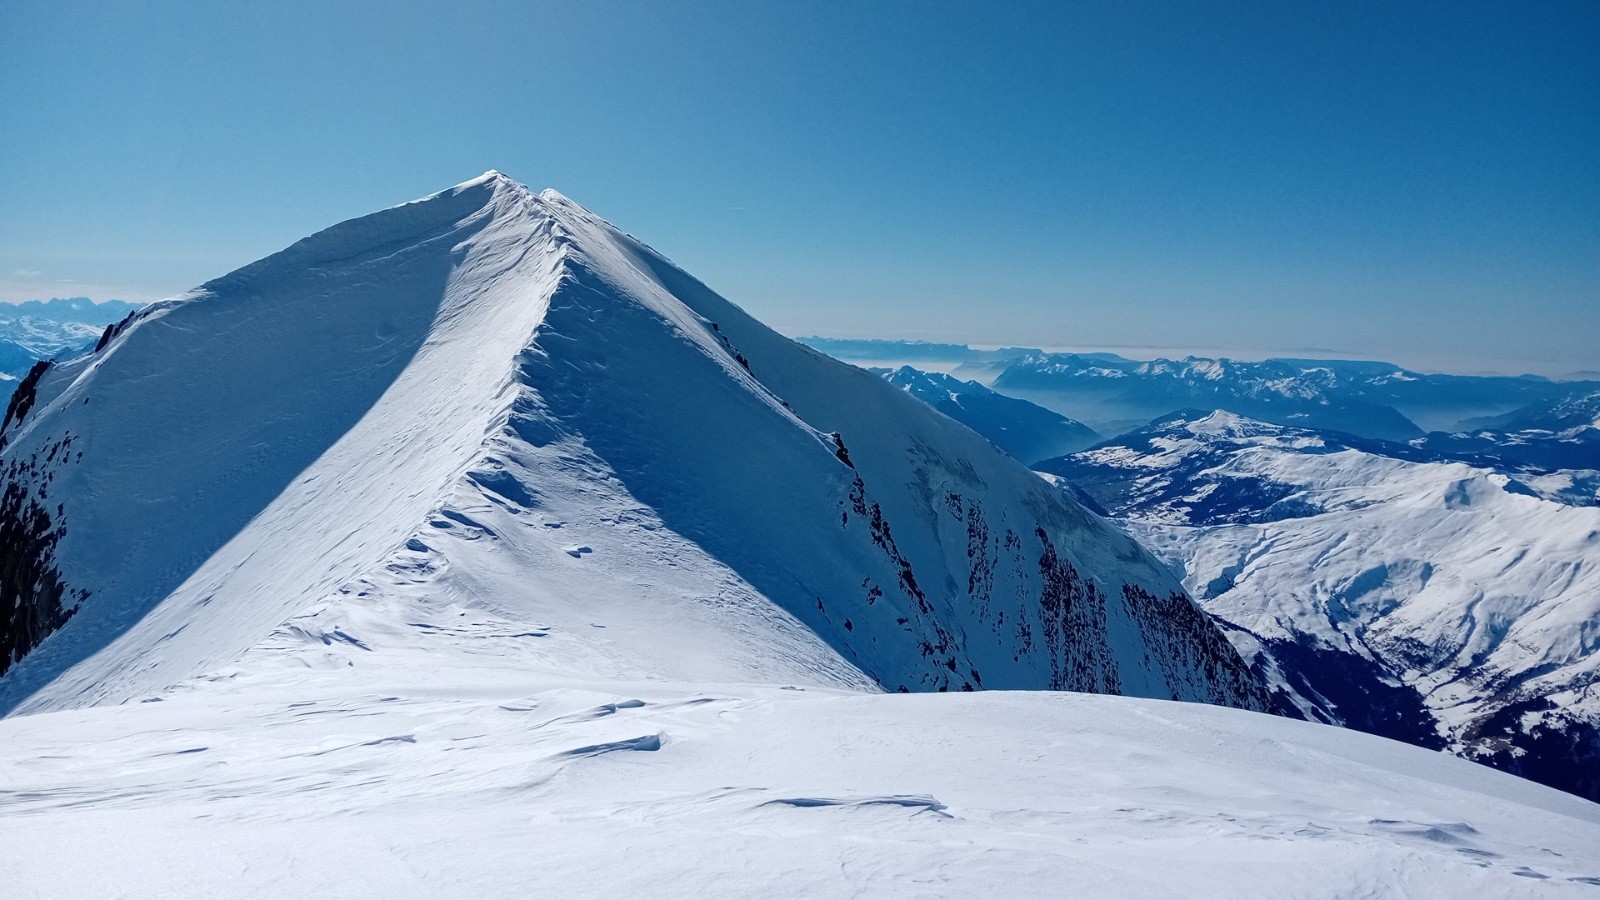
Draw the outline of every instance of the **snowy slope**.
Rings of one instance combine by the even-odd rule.
[[[13,655],[40,643],[0,678],[0,709],[46,710],[137,698],[225,665],[295,614],[400,569],[414,594],[453,598],[520,622],[583,621],[606,609],[617,613],[608,633],[639,676],[708,681],[769,680],[920,691],[1002,688],[1076,689],[1261,707],[1265,697],[1226,641],[1149,554],[978,437],[874,376],[779,337],[645,247],[551,191],[537,195],[493,172],[441,194],[339,225],[138,316],[99,352],[51,367],[26,386],[2,436],[10,490],[3,524],[23,537],[7,548],[7,588],[24,598],[6,625]]]
[[[987,438],[1019,460],[1029,462],[1052,458],[1083,449],[1100,441],[1101,436],[1084,424],[1032,403],[995,392],[974,381],[966,381],[938,372],[924,372],[908,365],[892,369],[873,369],[891,383]]]
[[[1032,692],[902,695],[749,684],[678,683],[603,672],[620,648],[590,622],[534,629],[462,607],[389,597],[378,608],[352,593],[288,624],[233,664],[156,701],[0,719],[0,882],[17,897],[549,896],[782,897],[1118,896],[1265,897],[1587,897],[1600,885],[1600,806],[1477,765],[1347,730],[1210,706],[1079,694]],[[407,603],[415,626],[385,615],[390,603]],[[608,610],[594,624],[619,622]]]
[[[1253,422],[1224,412],[1168,420],[1046,467],[1074,481],[1125,520],[1136,535],[1186,573],[1185,582],[1213,614],[1236,626],[1235,642],[1312,716],[1455,752],[1595,798],[1600,791],[1600,508],[1563,503],[1553,485],[1461,463],[1398,458],[1351,446],[1356,439]]]

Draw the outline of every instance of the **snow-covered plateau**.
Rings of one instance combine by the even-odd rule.
[[[1590,896],[1600,887],[1600,806],[1460,759],[1345,729],[1267,715],[1268,689],[1164,565],[1128,537],[987,441],[884,380],[779,337],[648,248],[554,192],[535,193],[494,172],[430,197],[341,224],[108,329],[93,352],[31,370],[0,421],[0,587],[11,602],[0,623],[0,883],[15,896],[922,896],[1035,894],[1241,896]]]

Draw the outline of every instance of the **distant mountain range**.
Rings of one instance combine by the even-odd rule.
[[[895,369],[872,369],[891,383],[989,439],[1012,456],[1024,462],[1042,460],[1083,449],[1100,441],[1102,437],[1087,425],[1027,401],[1006,396],[975,382],[936,372],[923,372],[908,365]]]
[[[1416,447],[1265,423],[1222,412],[1191,412],[1170,417],[1086,451],[1037,465],[1088,494],[1181,573],[1188,588],[1222,622],[1261,675],[1276,685],[1281,703],[1311,717],[1458,754],[1600,800],[1600,562],[1600,473],[1581,470],[1532,475],[1446,459]],[[1563,406],[1562,424],[1585,413]]]
[[[1498,416],[1600,390],[1600,382],[1555,381],[1537,376],[1475,376],[1423,374],[1386,362],[1339,360],[1272,359],[1254,362],[1190,356],[1183,359],[1132,360],[1110,353],[1052,353],[1024,349],[974,350],[956,344],[804,338],[808,344],[843,359],[877,367],[905,364],[973,379],[1009,396],[1031,401],[1082,422],[1103,434],[1117,435],[1184,408],[1225,409],[1263,421],[1397,441],[1415,440],[1431,432],[1450,433],[1477,430]]]
[[[1477,430],[1426,435],[1400,441],[1270,423],[1215,409],[1182,409],[1091,448],[1032,464],[1093,510],[1116,519],[1169,562],[1276,692],[1278,710],[1454,753],[1600,800],[1600,642],[1592,633],[1600,608],[1600,393],[1579,390],[1496,417]],[[1051,411],[950,376],[902,368],[879,373],[999,444],[1047,420]]]
[[[30,318],[61,322],[74,322],[102,326],[119,320],[147,304],[114,299],[97,301],[82,296],[69,298],[54,298],[47,300],[33,300],[18,302],[0,302],[0,319]]]
[[[1436,432],[1415,443],[1419,446],[1451,457],[1490,459],[1502,466],[1544,469],[1600,469],[1600,391],[1581,388],[1569,394],[1521,408],[1511,413],[1488,420],[1475,430],[1450,433]]]
[[[110,300],[98,303],[84,297],[45,300],[33,300],[20,303],[0,303],[0,402],[4,402],[19,379],[39,360],[74,355],[93,346],[108,325],[124,318],[142,305],[118,300]]]

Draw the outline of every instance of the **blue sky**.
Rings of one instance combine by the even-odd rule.
[[[271,252],[317,229],[498,168],[535,187],[553,186],[640,237],[785,333],[918,338],[1063,347],[1110,346],[1255,355],[1318,350],[1462,371],[1600,369],[1600,3],[839,3],[717,2],[102,4],[8,0],[0,19],[0,301],[69,294],[147,298],[170,295]]]

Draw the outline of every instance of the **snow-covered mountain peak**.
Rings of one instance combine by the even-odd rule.
[[[247,286],[309,269],[314,270],[356,259],[378,262],[423,246],[448,247],[457,261],[481,255],[490,270],[471,273],[479,279],[493,279],[496,268],[503,269],[540,257],[555,280],[574,267],[607,275],[613,282],[648,283],[660,290],[643,293],[620,291],[610,300],[639,300],[665,291],[654,274],[655,265],[639,257],[656,254],[552,188],[537,192],[493,168],[479,176],[430,195],[331,226],[257,262],[208,283],[179,299],[184,302],[232,297],[241,290],[252,298],[261,294]],[[331,291],[326,295],[331,303],[349,299],[347,294]]]
[[[283,627],[335,641],[417,641],[408,623],[438,619],[440,605],[567,636],[572,667],[591,673],[917,691],[1011,688],[1088,690],[1262,708],[1266,696],[1235,653],[1162,565],[1128,538],[974,433],[878,378],[781,337],[632,237],[566,199],[490,173],[436,194],[334,226],[122,324],[93,353],[39,370],[22,385],[3,431],[8,523],[27,538],[2,549],[6,590],[23,596],[5,620],[0,710],[90,705],[145,696],[224,666]]]
[[[528,188],[496,169],[492,168],[475,177],[464,181],[444,190],[407,203],[425,202],[435,197],[477,187],[490,186],[519,187],[525,190]]]
[[[1235,413],[1218,409],[1205,414],[1199,418],[1192,418],[1182,422],[1183,429],[1193,434],[1226,437],[1243,437],[1261,434],[1273,427],[1264,423],[1241,416]]]

